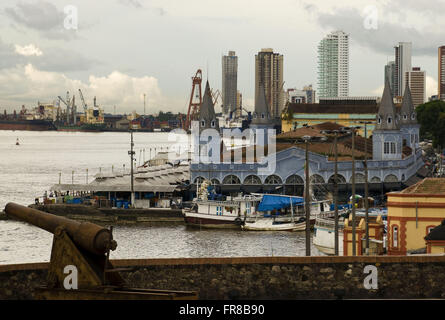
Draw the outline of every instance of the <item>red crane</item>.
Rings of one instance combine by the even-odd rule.
[[[192,77],[192,89],[189,104],[187,116],[185,124],[184,130],[190,130],[191,122],[196,119],[196,118],[199,113],[202,102],[202,92],[201,88],[202,78],[202,73],[201,69],[198,69],[194,77]]]

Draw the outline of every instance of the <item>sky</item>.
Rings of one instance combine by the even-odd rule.
[[[445,45],[444,26],[445,0],[418,1],[414,0],[338,0],[334,1],[282,0],[267,1],[261,0],[106,0],[97,1],[77,0],[24,0],[20,1],[2,0],[0,4],[0,111],[18,109],[23,105],[31,108],[39,102],[51,102],[59,96],[65,97],[68,90],[81,104],[77,89],[81,89],[88,105],[92,105],[94,96],[106,112],[128,113],[134,111],[143,114],[145,93],[147,114],[166,111],[187,113],[192,84],[191,77],[202,68],[204,84],[207,79],[212,88],[221,90],[221,57],[231,49],[238,55],[238,89],[243,95],[243,106],[252,111],[254,102],[254,56],[263,48],[271,48],[284,56],[284,88],[300,88],[311,83],[317,91],[317,47],[320,40],[331,31],[342,30],[350,35],[350,96],[382,96],[384,80],[384,64],[394,59],[394,46],[401,42],[412,42],[413,51],[412,66],[419,66],[426,71],[426,83],[427,97],[437,93],[437,47]]]

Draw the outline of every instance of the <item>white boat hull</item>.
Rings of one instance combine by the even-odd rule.
[[[272,219],[262,219],[254,222],[246,222],[242,227],[243,230],[254,231],[302,231],[306,229],[306,222],[295,223],[291,222],[287,223],[274,223]]]
[[[314,231],[313,244],[319,251],[328,255],[334,255],[335,247],[335,231],[332,229],[320,227],[316,224],[314,227]],[[342,256],[343,254],[343,230],[339,230],[338,240],[339,244],[339,255]]]

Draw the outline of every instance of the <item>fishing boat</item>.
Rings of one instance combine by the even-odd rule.
[[[250,195],[241,195],[234,197],[218,197],[214,192],[214,190],[209,181],[205,180],[200,186],[197,186],[198,192],[198,197],[194,199],[192,207],[183,209],[182,211],[186,225],[205,228],[233,228],[240,229],[247,217],[261,200],[261,197]]]
[[[256,208],[246,220],[242,227],[243,230],[252,231],[292,231],[305,230],[306,226],[305,218],[302,216],[295,216],[294,208],[303,203],[304,199],[300,197],[280,195],[262,194],[253,194],[261,197],[261,201]],[[286,211],[290,207],[290,214]]]
[[[304,231],[306,228],[306,216],[304,208],[304,197],[283,195],[267,194],[257,194],[255,193],[252,195],[261,196],[261,201],[258,206],[247,218],[243,226],[242,225],[243,230],[264,231]],[[310,204],[310,225],[312,226],[315,222],[317,216],[324,212],[328,212],[330,200],[325,200],[321,201],[312,201]]]

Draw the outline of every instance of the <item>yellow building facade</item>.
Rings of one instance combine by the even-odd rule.
[[[405,255],[411,251],[420,250],[426,247],[425,238],[429,233],[445,219],[445,178],[427,178],[400,192],[388,193],[387,208],[388,206],[387,231],[387,246],[389,255]]]
[[[310,126],[326,122],[332,122],[346,127],[357,126],[361,127],[357,132],[362,136],[364,136],[364,124],[359,123],[365,121],[370,122],[367,126],[367,136],[370,137],[374,129],[376,122],[377,104],[352,105],[346,104],[305,104],[289,103],[283,113],[281,118],[282,132],[288,132],[302,127],[306,124]]]
[[[352,220],[351,214],[348,219],[345,219],[343,233],[343,256],[353,256],[353,246],[355,245],[356,255],[365,255],[366,241],[366,222],[364,218],[360,218],[359,222],[355,229],[356,234],[354,243],[353,239]],[[369,217],[368,223],[369,237],[369,255],[378,255],[383,254],[383,242],[384,224],[381,216],[380,215],[376,217]]]

